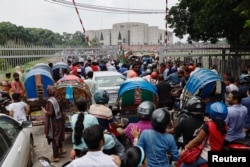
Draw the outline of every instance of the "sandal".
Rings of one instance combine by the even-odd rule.
[[[53,162],[59,162],[59,158],[56,158],[52,157],[50,161]]]

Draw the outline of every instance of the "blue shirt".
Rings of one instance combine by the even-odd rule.
[[[243,98],[241,102],[242,105],[246,106],[248,111],[246,121],[245,119],[245,123],[244,128],[246,128],[250,129],[250,96]]]
[[[230,142],[231,141],[244,138],[245,137],[245,133],[243,130],[245,121],[247,114],[247,108],[244,106],[240,104],[238,105],[233,105],[228,107],[228,114],[226,119],[225,120],[229,128],[225,139],[226,140]]]
[[[174,138],[173,135],[167,133],[163,133],[155,132],[157,131],[150,129],[152,130],[144,130],[141,134],[138,141],[137,145],[143,148],[147,156],[148,166],[146,167],[158,167],[156,166],[164,167],[168,167],[172,166],[170,162],[168,160],[166,156],[167,153],[171,155],[171,159],[175,161],[179,159],[179,154],[177,146]]]
[[[175,73],[172,73],[165,78],[164,79],[165,81],[169,81],[169,84],[174,85],[181,83],[180,82],[180,80],[178,76],[177,72],[173,72]]]

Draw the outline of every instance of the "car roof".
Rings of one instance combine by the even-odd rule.
[[[6,114],[0,113],[0,116],[8,116]]]
[[[15,119],[12,118],[14,117],[10,117],[10,116],[3,113],[0,113],[0,117],[6,117],[10,118],[17,122]]]
[[[96,77],[105,76],[124,76],[120,73],[115,71],[98,71],[94,72],[94,74]]]

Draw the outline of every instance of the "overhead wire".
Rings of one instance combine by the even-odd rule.
[[[166,12],[165,10],[151,9],[130,9],[124,8],[112,7],[102,6],[86,4],[79,3],[75,3],[75,4],[78,8],[79,9],[96,12],[108,13],[119,14],[128,14],[126,13],[133,14],[165,14]],[[44,0],[46,1],[55,4],[63,6],[68,7],[74,8],[72,3],[71,1],[61,0]]]

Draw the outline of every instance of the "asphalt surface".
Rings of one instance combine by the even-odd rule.
[[[44,125],[37,125],[32,127],[32,131],[34,138],[34,163],[33,167],[42,167],[42,165],[38,160],[38,158],[42,156],[46,157],[50,159],[52,156],[52,145],[48,145],[46,138],[44,134]],[[70,161],[70,152],[72,148],[71,135],[71,133],[65,133],[64,149],[65,148],[67,152],[67,153],[60,156],[60,161],[56,163],[50,163],[55,167],[60,167],[65,163],[69,161]]]

